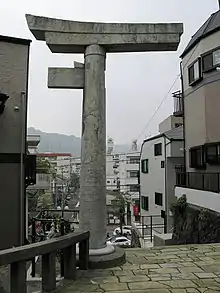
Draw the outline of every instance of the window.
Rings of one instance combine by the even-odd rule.
[[[175,128],[177,128],[183,125],[182,123],[175,123]]]
[[[127,163],[130,164],[139,164],[140,162],[140,158],[138,157],[127,157]]]
[[[128,171],[130,179],[131,178],[137,178],[138,176],[138,171]]]
[[[163,197],[162,193],[159,193],[155,192],[155,203],[156,205],[163,206],[163,201],[162,197]]]
[[[149,211],[149,198],[144,196],[141,197],[142,209],[144,209],[145,211]]]
[[[135,184],[136,185],[132,185],[128,186],[130,187],[130,192],[139,192],[139,185]]]
[[[148,159],[145,159],[141,161],[141,172],[144,173],[148,173]]]
[[[108,185],[110,182],[110,180],[107,180]]]
[[[220,144],[213,144],[211,145],[207,145],[206,148],[206,160],[208,164],[213,165],[219,165],[220,163]]]
[[[203,72],[205,72],[216,68],[220,63],[220,48],[216,49],[215,49],[206,53],[202,56],[202,66]]]
[[[162,143],[157,143],[159,144],[155,144],[154,147],[154,155],[157,156],[162,155]]]
[[[213,52],[213,65],[215,66],[220,64],[220,49],[216,50]]]
[[[163,161],[161,161],[161,168],[165,168],[165,162]]]
[[[191,168],[204,169],[206,167],[205,162],[205,155],[204,148],[203,146],[200,146],[192,148],[189,150],[190,156],[190,166]]]
[[[188,67],[188,71],[189,85],[191,85],[195,83],[196,81],[200,80],[202,76],[201,73],[201,59],[199,58]]]

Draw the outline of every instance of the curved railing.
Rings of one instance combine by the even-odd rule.
[[[10,293],[27,293],[26,276],[26,262],[32,259],[36,256],[42,255],[42,290],[45,292],[50,292],[56,289],[56,253],[59,249],[63,251],[64,279],[74,279],[75,277],[77,265],[82,270],[88,270],[89,254],[89,240],[90,232],[78,232],[76,233],[72,233],[48,240],[32,244],[4,250],[0,250],[0,266],[10,264]],[[76,244],[79,243],[79,261],[76,265]]]

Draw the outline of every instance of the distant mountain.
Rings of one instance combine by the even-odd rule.
[[[43,132],[32,127],[28,128],[28,134],[36,135],[40,135],[41,139],[40,143],[38,148],[39,152],[56,152],[60,153],[62,152],[67,153],[71,153],[74,157],[76,156],[80,156],[81,148],[81,140],[80,138],[73,135],[66,135],[55,133],[49,133]],[[114,148],[114,152],[116,153],[120,153],[127,152],[131,151],[131,145],[115,145]]]

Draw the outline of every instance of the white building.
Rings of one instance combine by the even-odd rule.
[[[51,165],[51,166],[55,171],[58,176],[64,179],[68,179],[70,178],[71,170],[71,159],[72,155],[69,153],[38,153],[38,157],[49,161]]]
[[[81,158],[76,158],[72,157],[71,160],[71,172],[75,173],[80,176],[81,164]]]
[[[106,180],[107,189],[112,190],[120,190],[120,192],[126,193],[130,195],[132,200],[139,200],[139,191],[138,176],[139,172],[140,152],[135,151],[130,153],[117,154],[107,155],[106,158]]]
[[[140,164],[140,184],[141,206],[141,216],[145,216],[144,221],[146,224],[151,221],[154,226],[161,224],[162,225],[154,230],[162,232],[163,228],[164,220],[161,216],[165,214],[169,230],[172,225],[172,219],[170,216],[170,204],[175,201],[175,196],[174,192],[176,168],[183,164],[183,127],[180,126],[145,140],[142,145],[141,149]],[[159,128],[165,130],[163,121]],[[179,117],[172,116],[169,120],[174,120]],[[151,220],[149,216],[153,216]]]

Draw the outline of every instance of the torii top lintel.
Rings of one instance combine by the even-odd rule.
[[[84,53],[85,47],[94,44],[104,46],[107,53],[132,52],[161,51],[173,51],[177,50],[183,30],[183,23],[107,23],[85,22],[72,21],[59,19],[36,16],[27,14],[26,17],[29,28],[37,40],[44,40],[52,52],[57,53]]]

